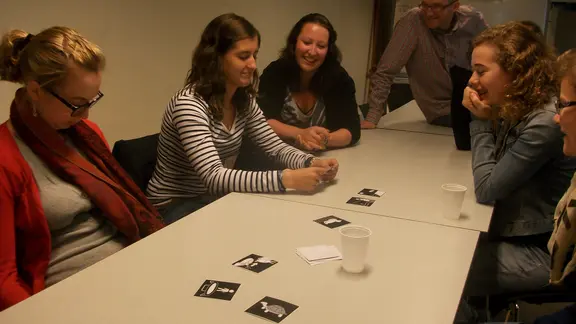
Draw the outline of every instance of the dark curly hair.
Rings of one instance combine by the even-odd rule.
[[[195,94],[205,100],[212,115],[219,119],[223,116],[224,97],[226,89],[226,78],[222,69],[221,58],[234,46],[237,41],[256,37],[260,47],[260,32],[246,19],[233,13],[227,13],[214,18],[206,27],[202,33],[200,41],[193,54],[191,68],[188,73],[185,86],[194,88]],[[238,88],[232,98],[232,102],[240,115],[245,113],[248,109],[251,101],[256,95],[256,88],[258,80],[258,72],[254,71],[252,82],[249,86]]]
[[[569,77],[572,82],[576,88],[576,49],[570,49],[558,57],[557,64],[557,74],[558,82],[561,82],[564,78]]]
[[[484,31],[476,37],[473,43],[473,48],[488,44],[496,47],[495,60],[500,67],[511,76],[512,81],[505,90],[505,100],[500,106],[500,117],[509,120],[519,120],[534,110],[543,108],[557,93],[557,87],[554,68],[555,57],[552,48],[545,43],[544,38],[535,33],[520,22],[510,22],[505,24],[495,26]]]
[[[327,29],[329,33],[328,50],[324,62],[312,79],[311,81],[310,88],[313,92],[321,92],[323,78],[326,73],[332,71],[335,66],[339,66],[342,60],[342,53],[336,44],[337,34],[334,28],[326,16],[319,13],[311,13],[301,18],[293,27],[289,33],[287,38],[285,47],[280,52],[280,59],[287,64],[288,64],[293,72],[288,77],[291,79],[290,86],[292,90],[298,90],[300,87],[300,68],[296,61],[295,54],[296,44],[299,36],[305,24],[310,23],[317,24]]]

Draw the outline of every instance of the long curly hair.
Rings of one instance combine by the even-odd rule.
[[[205,100],[209,107],[210,112],[216,119],[221,119],[223,115],[224,96],[226,89],[226,79],[222,66],[222,57],[234,46],[237,41],[257,37],[260,47],[260,32],[246,19],[233,13],[227,13],[214,18],[203,31],[199,42],[193,54],[191,68],[188,73],[185,86],[193,86],[195,94]],[[256,96],[258,73],[255,69],[251,84],[246,87],[238,88],[231,100],[240,116],[248,110],[251,100]]]
[[[546,44],[544,39],[519,22],[510,22],[505,24],[495,26],[484,31],[474,39],[473,46],[475,48],[481,45],[493,45],[496,49],[495,60],[500,67],[511,76],[512,81],[505,90],[505,100],[500,106],[499,114],[501,118],[508,120],[519,120],[535,110],[543,108],[547,103],[551,102],[553,96],[557,95],[557,85],[555,79],[555,56],[551,47]]]

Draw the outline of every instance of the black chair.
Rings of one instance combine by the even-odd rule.
[[[369,109],[369,104],[366,103],[364,104],[359,105],[359,108],[362,114],[362,117],[365,119],[368,113]]]
[[[156,163],[159,134],[156,134],[129,140],[120,140],[115,143],[113,149],[112,154],[120,164],[127,172],[140,189],[145,192],[149,181],[151,179]]]
[[[519,303],[522,302],[530,304],[539,305],[553,303],[572,303],[576,302],[576,290],[561,285],[555,286],[550,285],[539,290],[516,295],[511,295],[506,298],[507,299],[508,307],[506,317],[506,321],[517,322],[519,321],[520,309]]]
[[[472,74],[472,72],[466,69],[455,66],[450,69],[453,88],[451,102],[451,123],[453,131],[455,143],[458,150],[462,150],[467,151],[471,149],[470,124],[472,117],[470,111],[462,105],[464,91]]]

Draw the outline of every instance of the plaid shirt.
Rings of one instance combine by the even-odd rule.
[[[385,111],[385,103],[390,92],[390,88],[396,75],[405,65],[411,88],[416,101],[429,122],[439,117],[449,115],[452,92],[452,86],[449,71],[452,66],[458,66],[470,70],[471,45],[473,38],[488,27],[481,13],[468,6],[461,6],[455,13],[456,21],[452,28],[447,31],[430,30],[424,23],[421,9],[415,8],[407,12],[397,23],[390,42],[380,60],[377,68],[370,81],[369,111],[366,119],[376,124]]]

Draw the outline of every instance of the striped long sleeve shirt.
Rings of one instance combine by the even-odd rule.
[[[235,159],[239,152],[243,137],[247,137],[272,158],[280,162],[288,168],[294,169],[303,168],[306,160],[311,156],[283,142],[269,126],[255,100],[251,101],[249,109],[245,114],[237,116],[231,129],[227,128],[209,112],[207,102],[195,95],[193,88],[188,87],[181,90],[172,97],[164,114],[159,138],[157,163],[147,189],[148,196],[157,203],[174,197],[196,197],[204,194],[221,195],[231,192],[279,192],[282,188],[279,171],[245,171],[232,169],[228,162]]]

